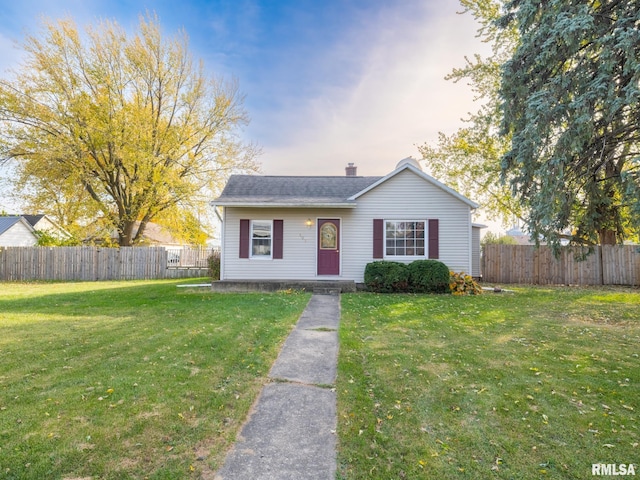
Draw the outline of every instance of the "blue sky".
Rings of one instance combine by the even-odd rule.
[[[470,14],[458,15],[462,9],[456,0],[258,0],[216,1],[30,0],[12,1],[0,0],[0,75],[17,64],[21,53],[12,45],[22,40],[25,32],[37,33],[41,15],[53,18],[71,16],[80,27],[103,18],[114,19],[126,29],[135,29],[139,14],[148,11],[156,12],[165,33],[170,36],[182,28],[188,33],[192,55],[203,60],[208,72],[238,80],[240,89],[246,96],[244,105],[252,122],[242,132],[243,137],[260,145],[263,153],[259,159],[264,175],[343,175],[347,162],[356,163],[360,175],[383,175],[391,171],[399,160],[410,155],[419,158],[416,145],[436,141],[438,130],[450,134],[462,125],[461,118],[475,108],[468,85],[444,80],[452,68],[464,65],[464,56],[486,52],[488,48],[475,37],[477,27]]]

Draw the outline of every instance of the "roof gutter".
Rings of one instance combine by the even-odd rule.
[[[217,207],[219,206],[214,202],[216,201],[212,201],[208,203],[210,204],[210,205],[213,209],[216,215],[216,216],[221,223],[223,223],[223,220],[219,211]]]

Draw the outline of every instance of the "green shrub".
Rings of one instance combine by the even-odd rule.
[[[447,293],[449,289],[450,272],[448,267],[442,262],[435,260],[417,260],[408,265],[410,291],[418,293]]]
[[[449,287],[453,295],[465,295],[469,294],[476,295],[481,294],[482,290],[480,286],[472,277],[473,276],[463,273],[450,272],[450,278]]]
[[[518,244],[517,240],[513,237],[508,235],[497,235],[492,232],[487,232],[489,233],[485,234],[481,241],[481,246],[493,244],[510,245],[516,245]]]
[[[370,291],[381,293],[404,292],[408,291],[408,272],[407,267],[404,263],[389,261],[376,261],[366,265],[364,276],[365,284]]]
[[[82,243],[74,237],[63,238],[51,233],[51,232],[40,230],[35,230],[34,232],[37,238],[36,246],[78,246]]]
[[[218,250],[213,250],[207,260],[207,263],[209,271],[209,275],[214,282],[220,279],[221,268],[220,251]]]

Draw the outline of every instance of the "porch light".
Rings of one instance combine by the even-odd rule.
[[[305,221],[305,225],[309,228],[311,228],[313,225],[313,221],[309,218]]]

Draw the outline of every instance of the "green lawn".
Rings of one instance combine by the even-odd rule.
[[[472,297],[356,294],[342,295],[338,390],[339,478],[352,479],[492,479],[592,479],[592,463],[635,464],[636,473],[640,475],[640,293],[638,289],[518,288],[515,293]]]
[[[306,304],[310,295],[297,293],[228,295],[178,290],[175,285],[186,280],[85,283],[0,283],[0,479],[164,479],[201,478],[217,469],[264,382],[281,345]]]
[[[591,463],[634,463],[640,473],[640,357],[640,292],[636,289],[518,288],[514,294],[470,296],[343,294],[338,385],[339,478],[352,479],[470,479],[591,478]],[[0,479],[145,479],[211,478],[244,421],[285,338],[308,302],[309,294],[215,294],[208,291],[181,291],[174,286],[182,281],[0,284]]]

